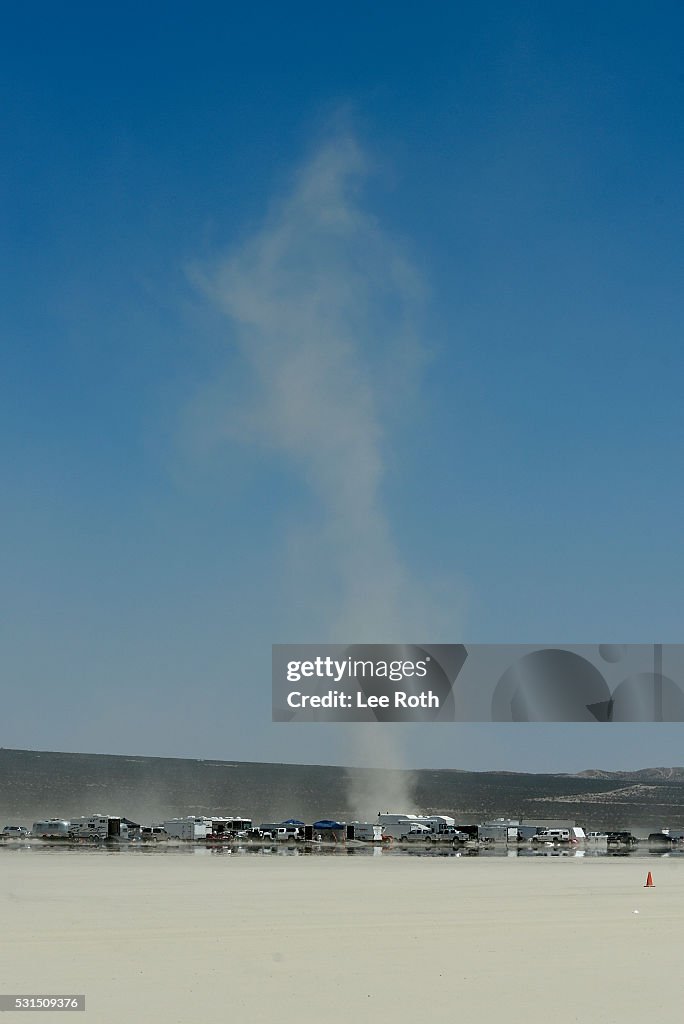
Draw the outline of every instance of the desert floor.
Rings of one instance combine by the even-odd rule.
[[[614,1024],[677,1016],[684,991],[681,944],[684,921],[684,861],[665,858],[491,858],[207,856],[110,854],[106,852],[1,850],[0,855],[0,994],[86,994],[86,1011],[74,1019],[98,1024],[126,1020],[196,1024],[207,1020],[294,1021],[461,1021],[590,1022]],[[38,1021],[57,1019],[55,1012],[41,1012]],[[643,887],[650,868],[656,887]]]

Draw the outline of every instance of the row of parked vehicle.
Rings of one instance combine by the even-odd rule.
[[[604,843],[609,849],[624,848],[632,848],[644,842],[650,847],[672,847],[684,845],[684,833],[666,830],[650,833],[647,838],[639,839],[630,832],[625,830],[603,832],[587,832],[585,838],[588,843]],[[532,843],[536,845],[543,843],[572,843],[576,841],[569,829],[547,829],[532,837]]]
[[[118,819],[102,818],[91,819],[84,827],[82,822],[71,823],[60,819],[53,819],[34,823],[31,830],[21,825],[6,824],[0,834],[1,839],[25,839],[29,838],[54,839],[66,839],[85,838],[100,839],[125,837],[130,840],[137,839],[144,841],[158,841],[168,839],[168,834],[163,826],[136,826],[133,830]],[[112,821],[118,824],[118,828],[112,828]]]
[[[639,840],[629,832],[625,831],[599,832],[589,832],[584,834],[582,829],[555,828],[542,830],[530,838],[533,845],[547,843],[578,843],[581,838],[591,843],[605,842],[607,846],[635,846]]]
[[[139,825],[125,818],[97,814],[70,821],[55,819],[35,822],[31,830],[22,825],[7,824],[0,833],[0,839],[25,839],[30,837],[50,840],[159,842],[171,839],[178,840],[223,842],[249,839],[259,841],[343,839],[364,841],[437,842],[464,843],[529,842],[534,846],[547,845],[604,844],[610,849],[630,849],[641,842],[653,847],[684,846],[684,831],[661,830],[639,840],[630,831],[588,832],[576,827],[527,830],[494,822],[480,826],[463,826],[463,831],[455,827],[454,819],[444,816],[379,814],[379,822],[345,824],[322,819],[310,827],[293,819],[254,827],[250,818],[194,817],[171,819],[159,825]]]

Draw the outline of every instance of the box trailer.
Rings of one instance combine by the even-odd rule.
[[[211,821],[201,817],[191,817],[171,819],[163,822],[163,826],[169,838],[173,838],[188,841],[197,841],[206,839],[211,834],[212,830]]]
[[[383,837],[383,829],[381,825],[375,823],[361,822],[352,822],[347,827],[347,839],[359,840],[369,842],[381,842]]]

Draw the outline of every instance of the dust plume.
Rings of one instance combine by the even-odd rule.
[[[202,287],[230,318],[232,339],[248,369],[249,390],[247,396],[224,395],[220,426],[223,435],[250,441],[285,460],[307,490],[317,511],[316,528],[290,540],[298,555],[289,578],[306,617],[301,631],[306,639],[342,643],[443,641],[453,629],[443,591],[435,596],[400,555],[382,491],[389,462],[394,473],[392,433],[397,428],[397,404],[413,390],[426,349],[416,326],[425,287],[401,244],[386,233],[362,202],[362,189],[372,171],[367,156],[352,135],[342,133],[326,140],[295,173],[289,190],[274,203],[264,225],[202,275]],[[356,808],[408,809],[412,802],[409,773],[392,773],[391,792],[375,792],[372,777],[378,764],[398,768],[402,757],[390,724],[353,726],[354,761],[369,771],[351,774],[351,804]],[[322,622],[327,636],[306,637],[312,622]]]

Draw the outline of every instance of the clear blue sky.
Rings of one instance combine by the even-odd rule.
[[[684,14],[680,4],[517,4],[464,5],[275,4],[18,5],[4,12],[1,50],[2,354],[2,746],[345,764],[366,756],[352,726],[273,726],[270,722],[270,644],[274,642],[397,638],[404,641],[681,642],[684,145]],[[558,771],[683,763],[684,727],[390,727],[398,764]]]

